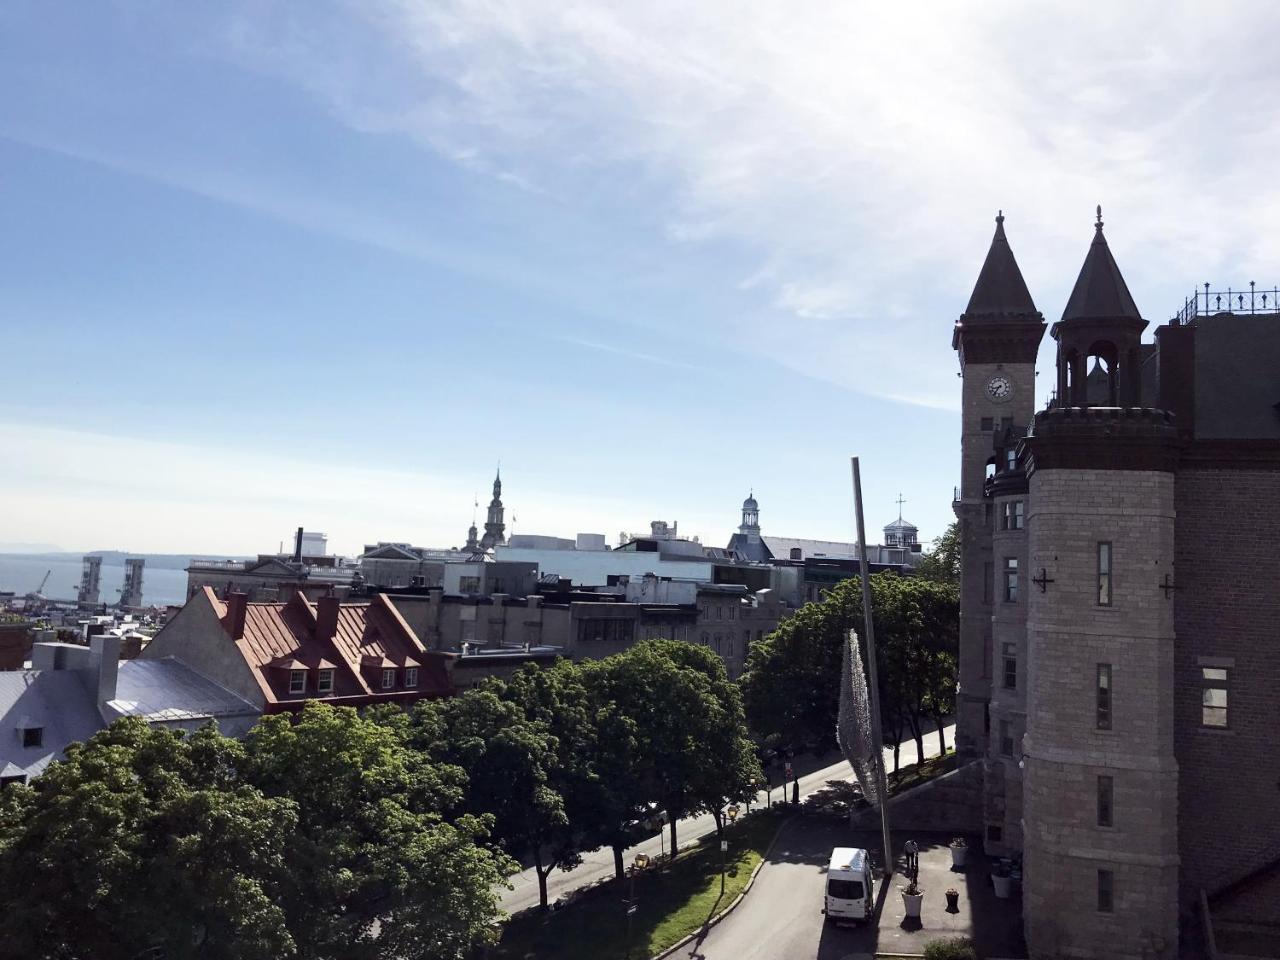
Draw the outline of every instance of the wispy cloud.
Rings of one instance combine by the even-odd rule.
[[[634,350],[630,348],[573,337],[556,335],[551,338],[559,342],[651,364],[685,370],[700,370],[695,365],[676,358],[656,355]]]
[[[360,130],[403,133],[454,161],[572,202],[637,189],[654,205],[674,257],[683,245],[731,244],[762,310],[742,320],[744,343],[807,374],[933,405],[954,400],[945,329],[963,306],[998,206],[1006,209],[1019,258],[1047,316],[1061,304],[1088,239],[1092,205],[1104,201],[1134,291],[1157,300],[1210,271],[1255,269],[1280,258],[1280,239],[1271,228],[1280,200],[1271,168],[1280,137],[1269,103],[1280,69],[1264,44],[1250,43],[1237,26],[1248,21],[1254,37],[1274,34],[1280,9],[1254,1],[1211,10],[1192,2],[1093,8],[1082,18],[1077,4],[827,4],[793,8],[765,2],[566,4],[552,0],[397,0],[340,7],[332,18],[287,11],[238,20],[232,44],[241,61],[300,83]],[[903,347],[911,352],[912,389],[888,381],[903,376]],[[1158,320],[1166,303],[1149,302],[1145,310]]]

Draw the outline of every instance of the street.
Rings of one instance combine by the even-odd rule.
[[[547,877],[548,900],[549,904],[578,888],[612,877],[615,870],[612,850],[605,848],[584,855],[582,864],[570,871],[555,871]],[[510,878],[513,889],[504,891],[500,902],[504,910],[512,914],[539,904],[537,876],[530,867]],[[844,759],[800,776],[801,799],[819,790],[830,780],[850,780],[854,777],[850,766]],[[709,814],[678,821],[677,838],[681,849],[715,830],[714,820]],[[666,852],[669,831],[662,832],[629,849],[624,856],[628,863],[638,852],[654,857]],[[925,757],[930,758],[938,755],[938,737],[935,731],[925,736]],[[902,742],[900,759],[903,763],[915,761],[915,740],[907,740]],[[790,785],[784,790],[775,784],[772,794],[773,802],[789,798]],[[947,743],[954,745],[954,724],[943,728]],[[885,757],[888,769],[892,769],[892,749],[885,749]],[[765,795],[762,791],[757,797],[757,803],[765,804]]]

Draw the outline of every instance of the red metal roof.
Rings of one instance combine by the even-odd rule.
[[[343,603],[327,596],[313,603],[298,591],[287,602],[246,603],[242,637],[232,637],[247,664],[251,667],[266,698],[270,712],[315,698],[357,706],[387,700],[399,702],[452,694],[447,665],[454,655],[427,649],[384,594],[369,602]],[[235,634],[234,606],[238,597],[224,603],[206,586],[206,595],[228,634]],[[291,670],[308,670],[306,693],[289,693]],[[334,669],[333,690],[325,692],[318,691],[319,671]],[[396,669],[395,687],[382,688],[382,670]],[[413,687],[406,686],[406,667],[417,667],[417,682]]]

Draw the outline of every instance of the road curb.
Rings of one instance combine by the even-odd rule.
[[[696,931],[660,953],[652,957],[651,960],[663,960],[670,957],[716,925],[739,905],[752,888],[757,876],[765,864],[783,829],[795,819],[796,814],[792,814],[782,821],[762,856],[760,863],[755,867],[747,884],[739,895],[727,906]]]

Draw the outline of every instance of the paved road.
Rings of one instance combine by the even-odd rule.
[[[581,865],[570,871],[555,871],[547,878],[549,903],[573,890],[612,876],[615,870],[612,851],[606,848],[585,855]],[[502,892],[502,907],[510,914],[538,905],[539,898],[536,872],[530,868],[510,878],[514,889]],[[802,799],[822,788],[830,780],[852,780],[853,776],[849,763],[842,761],[800,776],[800,792]],[[677,828],[677,839],[682,849],[715,830],[714,821],[710,815],[704,815],[679,821]],[[625,853],[627,863],[638,853],[655,856],[665,852],[670,831],[665,831],[640,843]],[[925,737],[926,758],[938,756],[938,738],[935,731]],[[915,762],[915,742],[910,740],[903,743],[901,762]],[[947,744],[954,745],[954,725],[944,727]],[[780,788],[776,786],[771,793],[774,801],[785,799]],[[886,762],[892,770],[892,750],[885,749]],[[762,791],[756,801],[762,805],[766,798]]]

